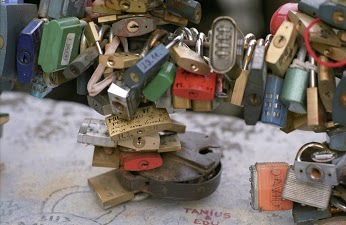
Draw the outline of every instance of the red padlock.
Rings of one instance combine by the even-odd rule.
[[[270,33],[274,35],[283,22],[284,21],[288,20],[288,12],[291,11],[298,12],[298,3],[286,3],[278,8],[272,16],[271,18],[270,25]]]
[[[172,91],[172,95],[187,99],[194,100],[200,100],[209,101],[214,99],[216,83],[216,73],[212,73],[208,76],[194,74],[187,71],[181,68],[178,68],[175,79]]]
[[[146,153],[141,153],[135,152],[137,153],[126,152],[122,152],[120,158],[120,164],[123,166],[124,170],[131,171],[142,171],[154,169],[159,167],[162,166],[162,159],[159,153],[154,153],[150,152]]]

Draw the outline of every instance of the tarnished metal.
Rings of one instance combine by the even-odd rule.
[[[185,200],[195,200],[206,196],[212,193],[218,185],[221,172],[221,163],[220,165],[221,154],[213,152],[212,148],[219,148],[216,141],[212,138],[204,134],[193,132],[188,132],[185,134],[181,134],[180,137],[182,145],[182,150],[174,153],[161,153],[163,164],[161,167],[147,171],[142,171],[137,174],[134,174],[121,170],[121,181],[122,185],[130,190],[134,190],[147,192],[156,197]]]

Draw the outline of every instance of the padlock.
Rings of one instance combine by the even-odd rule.
[[[129,120],[133,119],[136,111],[142,99],[141,93],[140,89],[136,87],[131,89],[124,85],[122,81],[120,81],[118,85],[114,83],[112,83],[108,89],[108,94],[111,105],[112,112],[114,115],[118,115]]]
[[[149,193],[154,197],[179,200],[196,200],[207,196],[214,192],[218,184],[220,178],[221,166],[220,161],[221,155],[212,151],[211,146],[217,146],[216,142],[209,136],[199,133],[189,132],[180,136],[183,148],[181,151],[172,153],[162,153],[161,155],[163,162],[162,166],[157,169],[145,171],[141,171],[134,173],[120,169],[120,182],[127,189],[135,191],[143,191]]]
[[[288,110],[286,123],[283,128],[279,129],[288,134],[289,133],[306,125],[307,123],[307,114],[300,114],[289,111]],[[287,109],[286,110],[287,112]]]
[[[76,78],[82,75],[95,61],[99,55],[99,53],[96,46],[93,46],[88,48],[84,51],[79,54],[73,61],[69,63],[65,69],[63,71],[64,76],[68,79],[71,80]]]
[[[95,193],[100,204],[103,209],[107,209],[125,202],[132,200],[135,196],[133,191],[129,191],[122,186],[119,182],[119,170],[113,170],[102,174],[88,179],[88,184],[92,191]]]
[[[169,57],[169,51],[168,49],[174,45],[182,39],[182,36],[178,36],[165,47],[162,43],[154,48],[144,57],[133,66],[126,70],[124,76],[124,80],[126,85],[130,88],[137,86],[142,88],[148,82],[152,79],[155,74],[159,71],[162,66],[167,60]]]
[[[171,94],[171,88],[169,88],[155,103],[156,107],[159,108],[165,108],[169,114],[171,114],[177,112],[183,112],[187,110],[185,108],[175,109],[173,106],[173,97]],[[191,108],[191,104],[190,100],[186,99],[189,101]]]
[[[340,211],[345,213],[346,211],[346,205],[345,201],[344,201],[341,199],[335,196],[331,196],[330,201],[331,205],[335,207],[336,209],[340,210]],[[346,221],[344,220],[343,220],[344,222]]]
[[[283,200],[281,197],[283,186],[289,166],[287,163],[279,162],[268,162],[266,163],[257,163],[254,165],[250,166],[251,176],[250,180],[251,184],[251,205],[253,209],[263,211],[276,211],[287,210],[292,209],[293,203],[287,200]]]
[[[280,96],[283,84],[283,79],[277,76],[268,74],[266,82],[265,92],[263,102],[263,106],[261,119],[262,123],[266,123],[281,127],[284,127],[286,123],[287,115],[287,109],[280,99]]]
[[[318,52],[328,57],[328,58],[332,59],[336,61],[345,61],[346,59],[346,47],[336,47],[324,44],[316,43],[312,42],[311,45],[312,48]]]
[[[256,45],[256,40],[251,40],[247,49],[246,54],[244,58],[244,63],[243,67],[239,76],[236,80],[233,91],[231,101],[232,104],[239,106],[243,106],[243,98],[246,86],[248,79],[249,69],[248,67],[250,63],[253,56],[253,53],[255,49]]]
[[[261,116],[262,109],[266,82],[267,70],[265,59],[265,54],[266,54],[264,42],[262,38],[262,41],[258,41],[253,54],[253,58],[251,62],[249,67],[249,71],[248,80],[245,88],[243,101],[244,107],[244,120],[247,125],[255,125]]]
[[[114,35],[121,37],[130,37],[141,36],[145,34],[149,33],[155,30],[156,26],[155,22],[153,18],[141,17],[133,17],[131,18],[123,19],[114,23],[113,22],[112,28]]]
[[[105,3],[106,1],[106,0],[94,0],[92,4],[92,11],[93,13],[110,14],[121,14],[121,12],[122,11],[113,9],[106,7]]]
[[[319,95],[324,106],[327,112],[332,112],[333,107],[332,106],[333,99],[336,87],[336,83],[335,76],[333,69],[324,65],[320,64],[318,64],[318,87]],[[324,56],[320,56],[320,59],[324,62],[328,62],[328,58]]]
[[[0,25],[0,92],[12,89],[17,78],[16,61],[17,40],[20,33],[25,27],[28,24],[37,16],[37,9],[36,5],[32,4],[12,4],[0,3],[0,18],[1,16]]]
[[[208,76],[210,73],[210,69],[203,57],[202,57],[196,52],[192,50],[187,47],[183,47],[182,43],[177,45],[174,45],[170,50],[170,54],[172,58],[178,66],[192,73],[200,75]]]
[[[109,147],[95,146],[94,151],[92,163],[93,168],[94,167],[102,167],[115,168],[119,168],[120,166],[120,152],[117,148],[111,147]]]
[[[337,127],[335,128],[327,131],[327,141],[326,139],[329,148],[333,150],[344,151],[346,151],[346,128],[344,127]]]
[[[145,98],[153,102],[157,102],[160,98],[172,85],[175,79],[175,77],[177,69],[175,65],[175,63],[168,61],[164,63],[162,67],[158,73],[147,85],[143,90],[143,94]]]
[[[332,186],[333,185],[338,185],[342,179],[339,174],[337,170],[337,165],[331,163],[334,159],[338,157],[337,152],[330,149],[326,146],[322,144],[314,142],[310,142],[302,146],[297,153],[294,165],[294,171],[297,179],[301,181],[313,183],[320,183]],[[338,163],[344,163],[343,157]],[[306,156],[309,152],[311,156]],[[343,165],[340,164],[339,167]]]
[[[315,221],[332,217],[332,215],[330,207],[329,207],[325,210],[318,209],[318,208],[300,204],[301,203],[294,203],[293,205],[292,214],[294,222],[298,224],[307,222],[312,221],[310,222]]]
[[[125,69],[130,67],[136,64],[140,59],[140,55],[136,53],[124,52],[115,52],[117,53],[109,54],[99,55],[99,63],[100,63],[108,67],[108,68],[119,69]]]
[[[346,19],[345,21],[346,13],[346,6],[344,1],[339,1],[336,0],[332,1],[325,1],[321,4],[320,4],[318,8],[317,17],[319,18],[326,23],[329,24],[334,27],[341,30],[346,30]]]
[[[38,72],[38,73],[34,75],[32,81],[31,86],[30,95],[35,97],[38,98],[43,98],[52,91],[52,88],[47,86],[47,85],[43,77],[43,72],[40,68]]]
[[[152,153],[154,152],[148,153],[136,153],[122,152],[120,158],[120,163],[125,171],[142,171],[151,170],[162,166],[162,159],[159,153]]]
[[[318,43],[335,46],[336,47],[341,47],[341,42],[332,28],[322,22],[319,22],[311,27],[309,31],[309,40],[313,42]],[[301,36],[304,36],[304,33],[306,28],[314,19],[314,18],[300,12],[295,12],[289,11],[288,14],[289,20],[295,24],[295,27]]]
[[[268,66],[272,71],[276,75],[283,77],[286,71],[293,59],[295,55],[298,48],[298,44],[296,40],[298,34],[293,23],[288,21],[284,21],[279,28],[276,33],[268,49],[266,56],[266,61]]]
[[[77,0],[79,1],[73,0],[50,0],[49,2],[47,16],[54,19],[59,19],[67,17],[72,17],[83,18],[84,16],[85,9],[87,4],[87,0]]]
[[[37,74],[39,70],[37,62],[38,60],[38,55],[40,40],[41,40],[43,20],[37,19],[33,19],[21,32],[19,35],[17,45],[17,55],[16,59],[18,80],[21,83],[30,83],[33,77]]]
[[[117,115],[113,115],[106,118],[106,123],[108,127],[109,135],[113,141],[117,141],[122,139],[126,139],[134,137],[137,137],[145,135],[149,135],[160,131],[169,129],[171,122],[171,120],[166,110],[164,109],[158,109],[153,106],[148,106],[146,107],[138,108],[132,120],[129,121]]]
[[[152,0],[109,0],[105,1],[105,6],[112,9],[123,11],[130,13],[144,13],[148,11],[151,7],[150,6],[152,2]]]
[[[320,183],[316,183],[304,182],[297,179],[294,171],[292,167],[288,170],[282,194],[282,198],[285,199],[309,206],[312,206],[324,210],[328,208],[330,198],[332,189],[332,186]]]
[[[345,118],[346,112],[346,72],[345,70],[341,79],[336,88],[333,99],[333,104],[332,117],[334,122],[337,123],[342,124],[340,125],[346,126],[346,116]]]
[[[204,76],[191,73],[187,71],[182,68],[178,68],[174,82],[172,91],[172,95],[187,99],[194,100],[198,100],[209,101],[214,99],[216,82],[216,73],[212,73],[208,76]]]
[[[270,23],[270,33],[274,35],[279,28],[283,22],[289,20],[289,16],[288,16],[290,12],[297,12],[298,10],[298,4],[296,3],[292,3],[288,2],[279,7],[274,13],[271,18]],[[293,22],[292,19],[291,22]]]
[[[316,67],[314,68],[310,68],[309,81],[309,86],[306,90],[307,102],[307,125],[311,128],[316,132],[322,132],[326,130],[326,120],[327,115],[319,95],[317,84],[317,80],[316,73],[317,68],[315,64],[315,60],[310,56],[309,61],[312,67]]]
[[[196,112],[210,112],[214,110],[219,104],[218,100],[216,99],[212,99],[214,100],[192,100],[191,102],[192,110]]]
[[[285,105],[288,109],[290,111],[298,113],[306,113],[306,89],[308,86],[309,74],[306,68],[305,63],[306,53],[307,55],[306,49],[304,45],[302,45],[299,50],[297,54],[297,58],[293,62],[286,72],[286,73],[281,93],[280,99]]]
[[[340,198],[344,200],[345,202],[346,200],[346,190],[345,186],[341,185],[337,185],[339,186],[335,186],[332,191],[332,196],[335,196]]]
[[[87,97],[88,105],[92,108],[97,112],[105,116],[111,114],[112,114],[112,110],[108,95],[106,94],[99,94],[95,96],[92,96],[94,97],[88,95]]]
[[[103,52],[100,45],[101,38],[100,37],[95,26],[94,22],[89,22],[87,26],[84,28],[84,32],[83,35],[85,35],[86,40],[88,44],[88,46],[92,46],[95,44],[97,48],[99,54],[103,55]]]
[[[91,118],[86,118],[82,123],[82,124],[79,130],[77,141],[80,143],[91,144],[91,145],[107,147],[116,147],[117,143],[111,140],[108,131],[106,123],[104,120],[93,119]]]
[[[80,22],[78,18],[73,17],[56,20],[52,20],[48,22],[43,25],[43,31],[39,54],[38,63],[42,68],[44,72],[49,73],[65,68],[68,64],[76,58],[78,54],[81,32],[82,34],[82,27]]]
[[[178,135],[173,133],[170,133],[166,134],[160,135],[160,146],[158,152],[160,153],[169,152],[173,152],[180,151],[182,148],[180,140]]]
[[[167,10],[175,14],[177,14],[186,19],[194,23],[199,24],[200,21],[202,16],[202,10],[201,5],[198,1],[192,0],[166,0],[165,2]]]
[[[132,152],[157,152],[160,146],[160,137],[159,133],[154,133],[154,134],[136,137],[118,141],[118,146],[124,147],[127,148],[127,151]]]

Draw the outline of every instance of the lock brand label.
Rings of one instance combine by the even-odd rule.
[[[65,66],[69,64],[72,51],[75,38],[75,33],[69,33],[66,38],[66,40],[62,57],[61,61],[61,65]]]

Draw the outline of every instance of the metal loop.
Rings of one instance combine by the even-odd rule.
[[[296,161],[301,162],[301,157],[303,153],[307,150],[312,148],[317,151],[323,153],[328,152],[333,154],[338,154],[336,152],[331,150],[326,146],[320,143],[316,142],[311,142],[302,146],[298,151],[295,158]],[[332,160],[333,159],[327,159],[329,160],[323,159],[325,160],[318,159],[315,157],[314,159],[312,155],[312,160],[316,161],[317,162],[328,162]],[[335,157],[336,159],[337,155]]]

